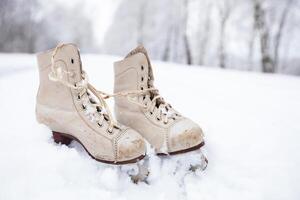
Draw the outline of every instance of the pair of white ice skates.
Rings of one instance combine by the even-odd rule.
[[[54,142],[68,145],[73,140],[78,141],[85,149],[91,157],[98,161],[111,164],[123,165],[137,162],[139,169],[130,175],[135,182],[145,180],[149,173],[147,167],[140,165],[146,155],[146,147],[144,139],[154,148],[157,155],[165,156],[195,151],[200,151],[198,163],[191,165],[191,170],[206,167],[207,161],[199,149],[204,145],[203,134],[201,128],[189,119],[184,117],[171,107],[159,94],[153,83],[154,79],[151,64],[147,52],[143,47],[139,46],[128,54],[123,60],[114,63],[115,80],[114,87],[114,94],[109,94],[95,89],[88,81],[87,75],[83,70],[78,48],[73,44],[62,44],[53,49],[38,54],[38,59],[40,82],[37,98],[36,107],[37,120],[51,129],[53,133]],[[115,105],[114,110],[117,121],[115,122],[105,99],[115,97]]]

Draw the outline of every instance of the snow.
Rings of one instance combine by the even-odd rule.
[[[295,200],[300,199],[300,153],[299,149],[300,139],[300,78],[291,76],[262,74],[215,69],[204,67],[190,67],[170,63],[154,62],[155,84],[169,103],[177,110],[199,123],[203,129],[206,137],[205,152],[210,162],[206,171],[195,174],[185,174],[182,170],[176,175],[171,174],[176,163],[174,159],[162,159],[153,155],[153,150],[149,150],[150,156],[149,162],[151,173],[149,178],[150,186],[143,183],[134,185],[125,174],[120,173],[119,168],[99,163],[91,159],[77,143],[72,143],[71,148],[55,144],[51,139],[51,132],[46,128],[35,121],[35,100],[38,83],[37,67],[34,55],[10,54],[0,54],[0,89],[1,93],[0,114],[1,123],[0,130],[0,200],[24,199],[74,199],[121,199],[201,199],[205,200],[230,199],[284,199]],[[120,58],[102,55],[82,55],[83,64],[92,83],[99,89],[111,92],[113,87],[113,71],[112,62]]]

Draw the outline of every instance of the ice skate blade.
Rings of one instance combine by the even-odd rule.
[[[199,175],[198,173],[203,171],[207,168],[208,162],[207,158],[205,156],[202,151],[202,149],[197,149],[199,150],[192,151],[188,153],[175,155],[169,156],[165,156],[161,157],[162,159],[163,165],[167,165],[170,171],[173,175],[177,175],[181,174],[192,173]]]
[[[148,171],[149,159],[147,155],[143,160],[140,161],[135,164],[131,164],[120,166],[121,171],[126,171],[126,172],[129,176],[130,177],[132,182],[136,184],[140,183],[138,182],[143,182],[147,184],[148,184],[147,179],[150,173],[149,169]]]
[[[198,170],[204,171],[207,167],[208,163],[208,161],[206,157],[202,154],[201,153],[200,162],[199,164],[191,164],[189,170],[189,171],[194,172],[196,172]]]
[[[204,171],[207,167],[208,163],[208,159],[205,156],[201,150],[202,148],[205,144],[205,142],[204,141],[199,144],[191,148],[173,152],[169,152],[168,154],[162,153],[157,153],[158,156],[164,157],[170,159],[175,159],[180,165],[185,167],[189,171],[194,172],[199,171],[197,170]],[[189,163],[190,161],[190,164],[187,168],[186,163]],[[188,160],[189,160],[189,162],[185,162]],[[180,164],[183,163],[185,164]]]

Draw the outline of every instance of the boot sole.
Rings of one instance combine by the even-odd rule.
[[[202,142],[199,144],[193,147],[187,149],[171,152],[167,153],[169,154],[161,153],[157,153],[158,156],[163,156],[174,155],[186,153],[197,150],[204,146],[205,144],[204,140],[203,142]]]
[[[52,131],[53,135],[53,140],[58,144],[64,144],[68,146],[72,141],[73,140],[74,140],[81,144],[82,148],[83,147],[90,157],[99,162],[106,163],[106,164],[119,165],[136,163],[141,160],[146,156],[144,155],[142,155],[136,158],[124,161],[117,162],[113,161],[102,160],[94,157],[81,142],[80,140],[73,136],[68,134]]]

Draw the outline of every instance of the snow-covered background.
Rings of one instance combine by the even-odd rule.
[[[0,0],[0,52],[28,52],[33,53],[54,46],[59,42],[73,42],[78,44],[83,52],[108,54],[124,56],[131,49],[141,42],[148,50],[151,57],[157,60],[168,61],[185,64],[201,65],[223,68],[227,68],[250,71],[258,71],[300,75],[300,0],[150,0],[54,0],[50,2],[46,0]]]
[[[161,160],[150,152],[150,170],[149,185],[143,183],[134,185],[127,176],[119,172],[118,168],[99,163],[91,159],[77,143],[72,143],[71,148],[55,144],[52,140],[50,130],[36,122],[34,110],[38,81],[37,68],[34,55],[22,54],[0,54],[0,89],[1,93],[0,108],[0,200],[15,200],[91,199],[148,200],[180,199],[197,200],[240,199],[263,200],[267,199],[290,200],[300,200],[300,153],[299,149],[300,139],[300,79],[294,76],[262,74],[193,66],[189,67],[172,63],[153,62],[156,84],[165,98],[177,109],[197,122],[203,127],[206,137],[206,154],[209,160],[208,168],[204,172],[183,175],[183,170],[177,175],[173,175],[174,159]],[[94,85],[101,90],[112,91],[113,83],[113,73],[112,62],[121,58],[101,55],[82,55],[83,65]]]

